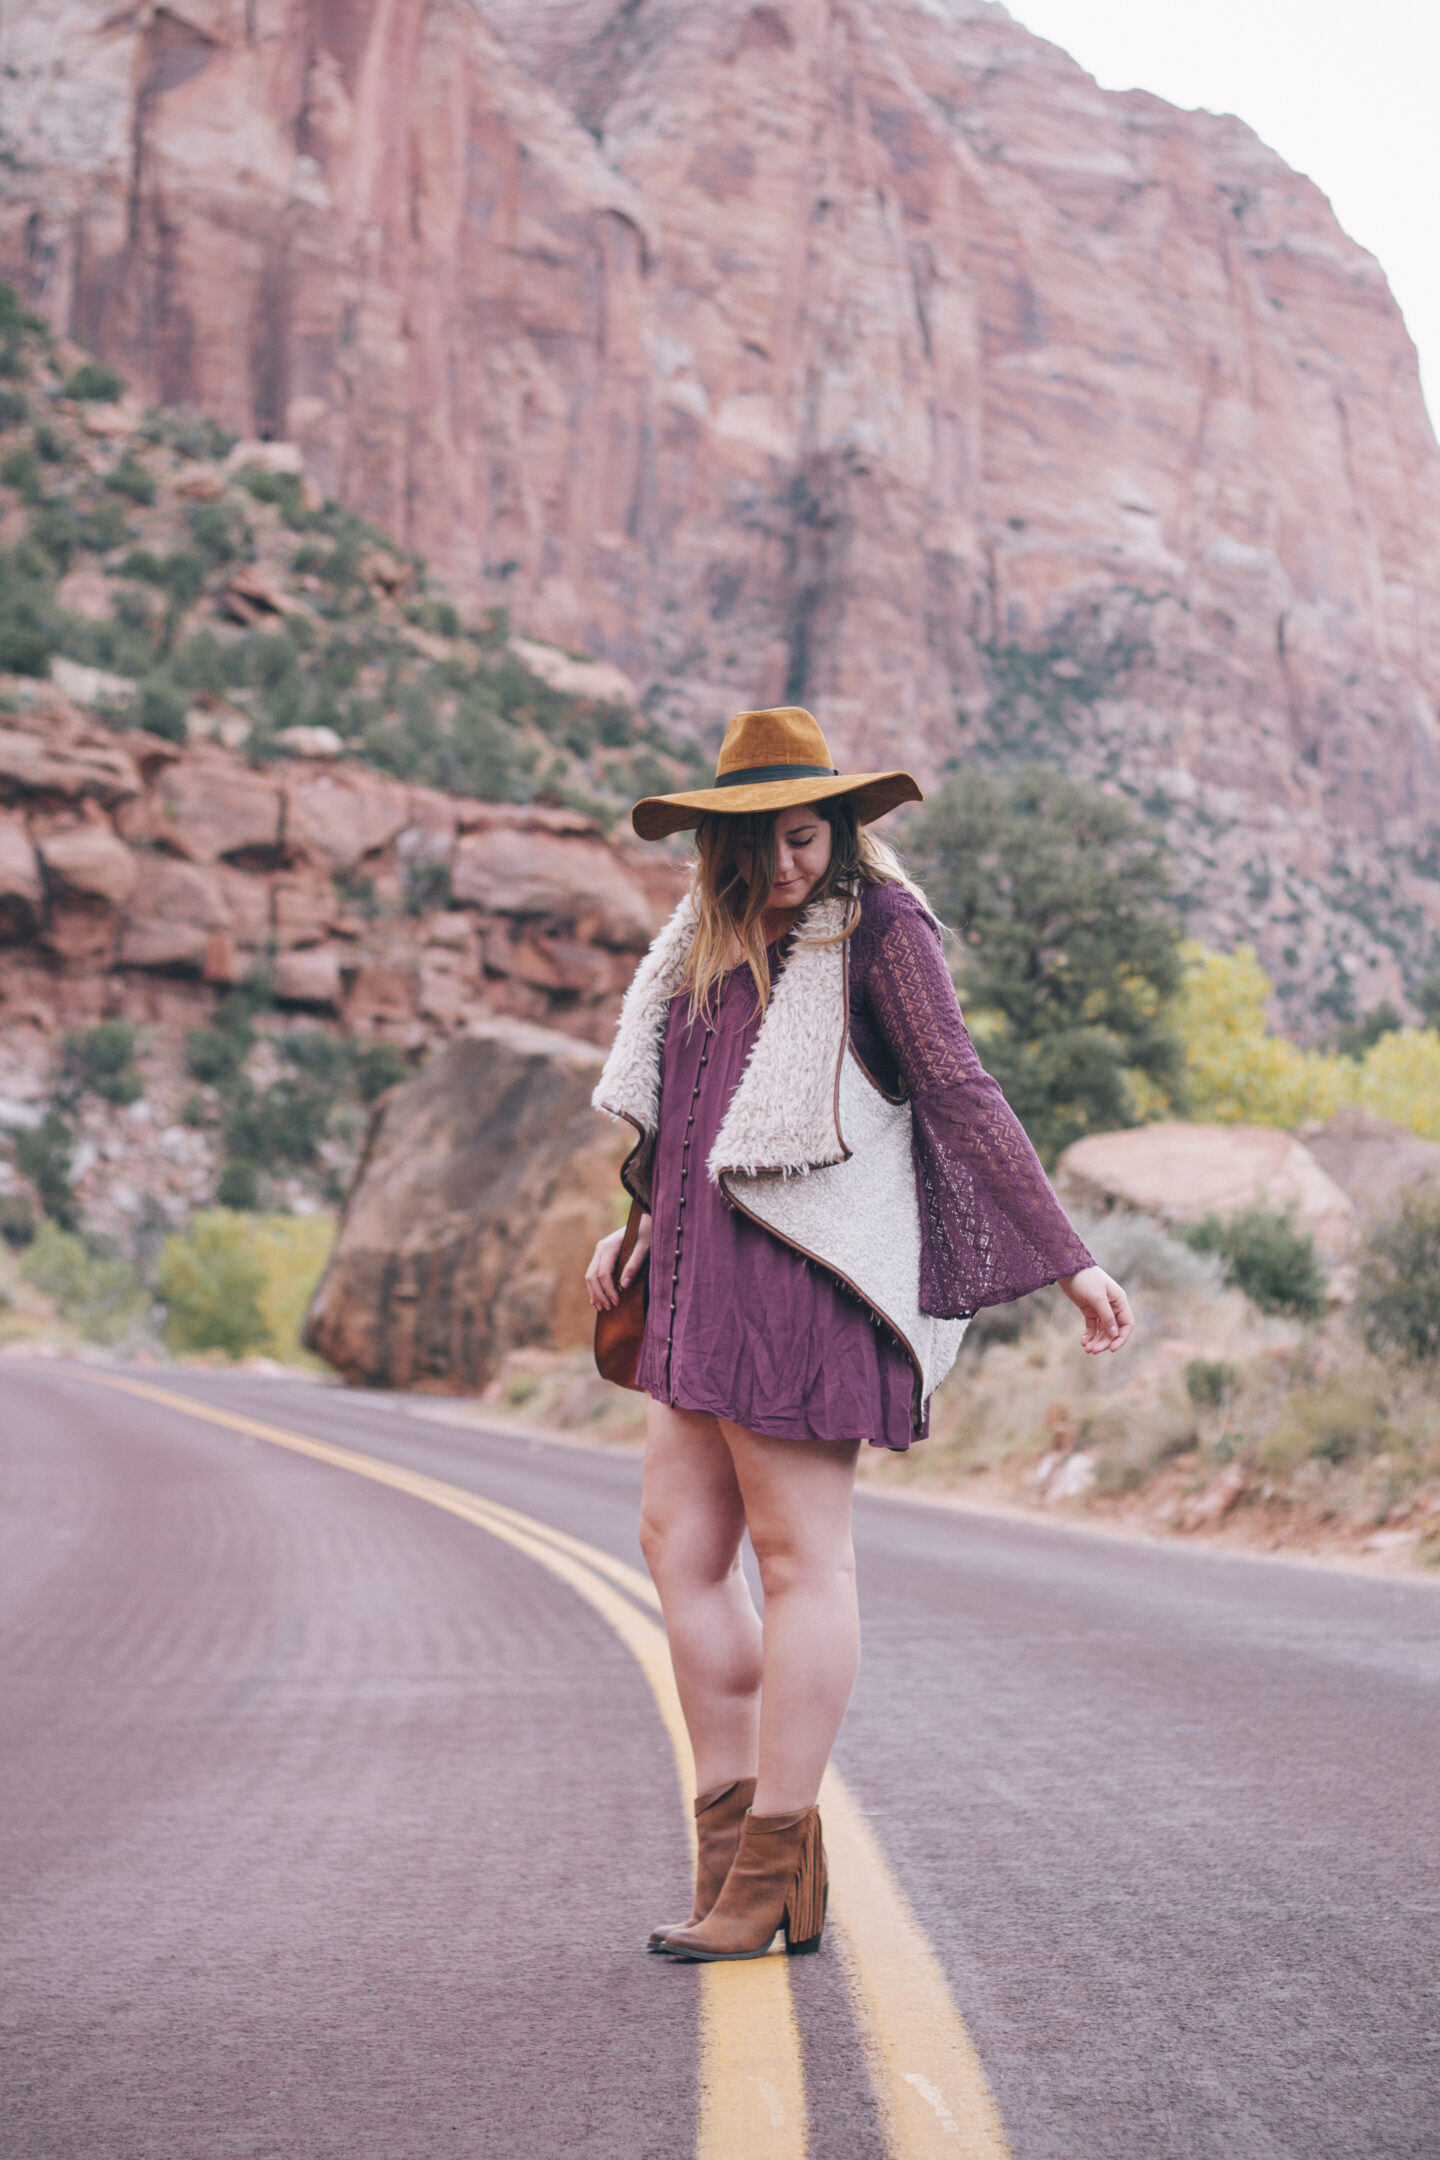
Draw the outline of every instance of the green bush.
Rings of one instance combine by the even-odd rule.
[[[0,430],[6,430],[22,425],[28,417],[28,402],[23,392],[0,388]]]
[[[350,1082],[355,1064],[354,1044],[345,1037],[330,1035],[319,1029],[304,1029],[283,1037],[278,1045],[284,1056],[314,1083],[326,1091],[338,1093]]]
[[[1376,1353],[1397,1355],[1410,1364],[1440,1358],[1440,1184],[1433,1180],[1403,1194],[1398,1206],[1371,1229],[1361,1246],[1354,1311],[1368,1347]]]
[[[211,563],[221,565],[234,561],[250,544],[250,533],[233,506],[221,501],[204,501],[188,505],[185,512],[187,525],[197,548]]]
[[[1312,1235],[1296,1228],[1290,1216],[1259,1208],[1242,1211],[1224,1220],[1212,1214],[1182,1228],[1179,1235],[1196,1252],[1217,1254],[1223,1262],[1226,1282],[1246,1295],[1262,1312],[1308,1319],[1318,1318],[1326,1307],[1324,1278]]]
[[[34,505],[43,497],[43,478],[34,449],[27,444],[11,449],[0,462],[0,482],[14,489],[26,503]]]
[[[181,1353],[217,1351],[236,1359],[264,1345],[269,1332],[261,1301],[265,1283],[264,1264],[248,1236],[245,1219],[226,1209],[204,1211],[194,1217],[185,1234],[166,1239],[159,1262],[158,1287],[167,1309],[167,1338],[172,1349]]]
[[[63,387],[63,394],[72,399],[91,402],[114,403],[123,398],[126,388],[126,380],[116,369],[92,360],[81,364],[66,380]]]
[[[410,1077],[412,1068],[402,1052],[393,1044],[382,1042],[371,1045],[356,1060],[355,1076],[357,1088],[364,1103],[372,1103],[389,1088]]]
[[[23,1278],[52,1299],[62,1318],[74,1324],[87,1339],[107,1344],[117,1341],[144,1317],[151,1300],[132,1265],[112,1250],[68,1232],[53,1221],[42,1224],[20,1265]]]
[[[307,1166],[316,1160],[327,1130],[330,1106],[324,1092],[304,1084],[281,1080],[262,1091],[242,1082],[237,1086],[224,1120],[226,1146],[231,1155],[255,1162]]]
[[[104,483],[106,489],[140,506],[153,504],[158,487],[155,478],[140,462],[128,447],[116,465],[106,477]]]
[[[122,1106],[140,1099],[144,1092],[143,1081],[135,1065],[137,1041],[135,1028],[124,1021],[110,1021],[84,1031],[74,1031],[65,1038],[65,1072],[77,1082],[113,1105]]]
[[[191,550],[172,551],[161,558],[145,548],[130,551],[118,567],[117,575],[154,584],[167,592],[178,608],[187,608],[193,604],[202,591],[206,565],[202,556]]]
[[[315,521],[313,514],[306,509],[303,497],[303,481],[299,475],[292,473],[273,473],[256,466],[247,466],[236,475],[238,480],[256,500],[277,507],[286,525],[293,531],[307,530]]]
[[[1238,1371],[1234,1364],[1224,1360],[1193,1358],[1184,1368],[1184,1378],[1187,1394],[1192,1404],[1198,1409],[1223,1407],[1233,1399],[1238,1385]]]
[[[42,678],[48,673],[51,658],[57,647],[54,630],[37,600],[23,592],[12,594],[0,604],[0,671]]]
[[[251,1161],[237,1158],[226,1163],[221,1172],[216,1189],[216,1200],[220,1206],[238,1211],[253,1212],[261,1206],[262,1179],[258,1166]]]
[[[132,535],[122,503],[112,494],[90,504],[81,518],[76,521],[75,536],[80,545],[93,552],[105,554],[124,544]]]
[[[1345,1392],[1302,1393],[1291,1398],[1281,1422],[1262,1443],[1258,1454],[1262,1469],[1282,1476],[1300,1462],[1311,1458],[1338,1466],[1355,1458],[1376,1454],[1386,1443],[1390,1425],[1384,1404],[1373,1399]]]
[[[37,1219],[29,1200],[19,1194],[7,1194],[0,1198],[0,1236],[12,1251],[21,1251],[32,1242],[37,1232]]]
[[[68,439],[52,422],[43,421],[32,430],[31,441],[39,458],[46,463],[61,465],[68,463],[71,455],[71,447]]]
[[[140,724],[151,733],[182,745],[187,739],[186,717],[188,710],[188,699],[165,677],[157,676],[142,684],[138,708]]]
[[[69,1181],[75,1132],[60,1112],[51,1107],[38,1127],[16,1133],[14,1155],[16,1166],[34,1187],[45,1215],[66,1232],[78,1229],[78,1216]]]
[[[80,523],[69,501],[51,499],[44,502],[33,510],[27,524],[27,538],[44,552],[57,573],[63,574],[70,566],[80,535]]]

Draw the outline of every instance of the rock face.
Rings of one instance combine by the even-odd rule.
[[[269,960],[279,1003],[310,1009],[416,1049],[447,1038],[482,1014],[504,1011],[606,1041],[634,965],[685,882],[681,862],[611,845],[591,818],[567,809],[453,800],[353,764],[252,769],[240,755],[203,740],[184,748],[88,723],[51,687],[0,678],[22,709],[7,716],[14,752],[0,782],[0,1009],[43,1009],[58,1028],[107,1012],[149,1022],[158,1017],[146,978],[163,978],[168,1002],[188,990],[203,1020],[214,994]],[[449,906],[415,910],[406,894],[405,865],[415,854],[452,875]]]
[[[705,731],[735,707],[784,697],[812,704],[844,759],[929,769],[979,743],[1106,774],[1166,821],[1200,930],[1216,943],[1253,936],[1297,1014],[1322,991],[1339,1010],[1400,993],[1440,924],[1440,464],[1407,334],[1378,265],[1341,232],[1324,198],[1235,120],[1107,91],[989,0],[648,0],[400,0],[389,8],[188,0],[118,16],[98,0],[34,0],[5,19],[0,105],[11,153],[0,196],[0,267],[53,322],[127,369],[147,396],[206,405],[433,558],[466,594],[505,602],[534,634],[598,653],[650,691],[654,710]]]
[[[506,1351],[536,1345],[565,1348],[589,1339],[593,1317],[584,1292],[583,1273],[596,1239],[613,1228],[625,1140],[588,1102],[604,1056],[592,1045],[507,1019],[479,1022],[470,1036],[435,1057],[420,1077],[394,1090],[378,1104],[329,1267],[312,1301],[305,1341],[354,1384],[472,1392],[486,1385]]]
[[[1355,1239],[1356,1206],[1303,1144],[1286,1132],[1268,1128],[1161,1123],[1133,1130],[1087,1136],[1066,1150],[1057,1164],[1055,1187],[1065,1205],[1103,1207],[1118,1203],[1176,1225],[1212,1213],[1225,1218],[1250,1207],[1293,1213],[1298,1225],[1312,1233],[1318,1250],[1331,1264],[1345,1259]]]

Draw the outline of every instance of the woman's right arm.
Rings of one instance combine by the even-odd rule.
[[[613,1309],[619,1302],[621,1292],[630,1285],[648,1257],[651,1243],[652,1223],[650,1215],[645,1213],[640,1216],[635,1244],[616,1285],[615,1268],[625,1233],[623,1228],[612,1232],[597,1243],[585,1279],[590,1302],[598,1312]]]

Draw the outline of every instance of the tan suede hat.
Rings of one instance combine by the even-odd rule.
[[[654,840],[697,825],[702,815],[773,811],[843,795],[854,796],[857,821],[868,825],[904,801],[924,801],[915,778],[903,771],[842,775],[837,772],[821,729],[811,714],[801,707],[780,707],[739,713],[730,720],[719,755],[714,788],[643,799],[632,809],[632,826],[641,839]]]

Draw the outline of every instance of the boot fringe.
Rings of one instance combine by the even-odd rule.
[[[818,1949],[823,1930],[828,1899],[828,1869],[819,1812],[816,1808],[806,1826],[796,1873],[786,1900],[784,1922],[788,1949],[794,1954]]]

